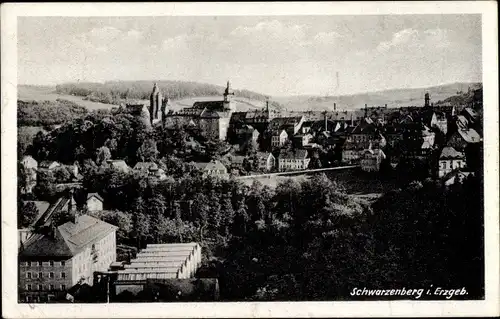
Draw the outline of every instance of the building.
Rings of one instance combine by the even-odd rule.
[[[276,166],[276,160],[272,153],[268,152],[257,152],[257,158],[259,162],[258,166],[260,170],[266,171],[270,171],[273,170]]]
[[[452,147],[461,152],[464,151],[469,144],[476,144],[482,142],[482,138],[477,132],[477,131],[471,128],[463,129],[459,127],[457,131],[451,135],[446,145]]]
[[[126,163],[124,160],[107,160],[106,162],[112,169],[126,173],[128,173],[130,172],[130,168]]]
[[[213,160],[213,161],[207,163],[199,162],[193,164],[202,172],[203,176],[209,176],[221,178],[225,179],[229,177],[227,169],[221,162],[217,160]]]
[[[463,169],[466,165],[465,155],[461,152],[456,151],[453,147],[448,146],[443,148],[439,158],[439,164],[438,177],[440,178],[455,170],[459,169]]]
[[[278,170],[280,171],[303,170],[307,169],[311,158],[308,158],[308,152],[303,149],[299,149],[294,152],[292,151],[286,151],[279,155],[278,162]]]
[[[280,129],[282,130],[279,130],[274,133],[273,134],[271,138],[271,146],[274,147],[281,147],[285,145],[285,144],[288,140],[288,134],[285,129]]]
[[[32,193],[34,187],[36,186],[37,182],[37,175],[38,163],[33,157],[29,156],[24,156],[21,161],[21,164],[24,169],[25,173],[25,177],[26,179],[24,183],[24,187],[21,188],[20,191],[23,194],[27,194]]]
[[[42,170],[51,171],[58,167],[62,166],[61,165],[59,162],[55,161],[42,161],[39,166],[39,170]]]
[[[459,170],[452,171],[444,176],[442,178],[442,182],[445,187],[451,187],[449,186],[459,183],[457,184],[462,184],[466,178],[470,176],[471,174],[473,177],[473,173],[471,172],[462,171],[458,169]]]
[[[313,135],[308,133],[304,134],[298,134],[294,136],[293,135],[293,139],[295,147],[299,148],[303,148],[305,146],[309,145],[313,138]]]
[[[151,125],[154,125],[158,123],[163,122],[167,109],[168,99],[163,97],[161,92],[157,84],[158,83],[154,83],[153,89],[150,98],[150,105],[149,109],[150,121]]]
[[[19,300],[25,302],[44,302],[61,298],[67,290],[78,283],[87,283],[92,285],[94,271],[102,271],[107,270],[110,264],[116,260],[116,227],[93,217],[86,215],[79,216],[75,214],[73,220],[57,227],[53,226],[47,227],[44,232],[35,235],[27,241],[19,253]]]
[[[304,121],[304,116],[292,116],[288,117],[278,117],[274,118],[270,121],[269,128],[272,132],[277,132],[283,130],[285,130],[289,136],[293,136],[299,132]]]
[[[152,162],[139,162],[133,167],[134,171],[136,171],[148,173],[151,168],[153,169],[157,169],[158,168],[156,163]]]
[[[177,243],[173,244],[148,244],[146,248],[138,253],[136,258],[131,260],[129,264],[125,264],[123,269],[117,271],[117,279],[112,283],[113,289],[112,295],[118,297],[127,290],[134,294],[144,289],[147,280],[186,279],[193,278],[201,263],[201,246],[196,243]]]
[[[91,212],[98,211],[102,211],[103,209],[103,203],[104,201],[102,197],[97,193],[90,193],[87,195],[86,206],[88,211]]]
[[[386,155],[384,153],[381,149],[373,149],[369,148],[363,152],[360,162],[361,169],[364,171],[369,172],[378,172],[380,169],[382,161],[386,159]]]
[[[50,207],[50,203],[45,201],[26,201],[26,203],[30,202],[34,203],[38,211],[38,215],[35,220],[30,227],[26,228],[22,228],[18,229],[18,244],[19,242],[21,246],[22,245],[32,236],[33,232],[33,230],[37,221],[41,218],[49,208]]]
[[[191,123],[199,128],[200,132],[205,138],[212,139],[226,140],[228,137],[229,126],[232,114],[236,109],[236,105],[232,100],[234,93],[228,80],[225,91],[223,95],[223,100],[209,101],[198,101],[194,103],[192,107],[182,109],[177,112],[170,112],[167,114],[167,118],[175,118],[174,122]]]

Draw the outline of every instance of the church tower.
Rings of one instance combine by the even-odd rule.
[[[426,93],[425,94],[425,102],[424,107],[429,107],[430,105],[430,96],[428,92]]]
[[[149,110],[151,123],[152,125],[160,120],[160,111],[164,111],[162,109],[163,99],[162,95],[158,87],[157,83],[154,83],[153,91],[152,92],[150,96],[150,106]]]
[[[234,96],[234,93],[231,88],[230,83],[231,82],[227,81],[227,86],[224,93],[224,102],[229,103],[231,100],[231,96]]]

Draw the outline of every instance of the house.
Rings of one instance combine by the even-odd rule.
[[[281,152],[283,153],[279,155],[278,162],[278,170],[281,171],[302,170],[307,169],[311,158],[308,158],[308,152],[303,149],[299,149],[294,152],[292,151]]]
[[[386,155],[384,153],[381,149],[374,149],[370,148],[366,150],[362,153],[360,164],[362,170],[368,172],[379,172],[382,161],[386,159]]]
[[[158,168],[156,163],[150,162],[137,162],[133,169],[136,171],[144,172],[148,173],[151,168],[156,169]]]
[[[448,146],[443,148],[439,158],[439,164],[438,177],[440,178],[453,171],[457,169],[461,169],[466,166],[465,155],[461,152],[459,152],[452,147]]]
[[[477,131],[471,128],[466,129],[462,129],[459,127],[457,131],[451,135],[446,145],[454,148],[459,151],[464,151],[468,144],[473,144],[480,143],[482,140],[481,136],[477,132]]]
[[[298,148],[302,148],[310,143],[313,138],[313,135],[308,133],[304,134],[298,134],[294,136],[293,135],[293,139],[294,145]]]
[[[112,169],[126,173],[130,172],[130,168],[126,163],[124,160],[107,160],[106,162]]]
[[[107,270],[110,264],[116,260],[116,233],[117,227],[87,215],[80,216],[75,214],[72,220],[57,227],[49,226],[45,231],[30,238],[19,252],[19,299],[26,302],[45,302],[55,299],[59,299],[61,295],[65,296],[67,289],[79,283],[87,283],[92,285],[94,271],[102,271]]]
[[[42,161],[39,166],[40,171],[41,170],[44,170],[51,171],[58,167],[62,166],[61,165],[59,162],[55,161]]]
[[[202,171],[203,176],[209,176],[221,178],[225,179],[229,177],[227,169],[220,161],[216,160],[212,160],[212,161],[207,163],[199,162],[193,164],[198,168],[198,169]]]
[[[288,140],[289,135],[288,134],[285,129],[280,129],[282,130],[279,130],[274,133],[273,134],[271,138],[271,146],[274,147],[281,147],[285,145],[285,144]]]
[[[369,145],[377,135],[377,128],[374,123],[370,118],[365,118],[360,122],[346,138],[346,143],[355,145],[355,147],[362,149],[368,149]]]
[[[25,171],[25,176],[24,187],[21,188],[20,191],[23,194],[27,194],[32,193],[34,187],[36,186],[37,182],[37,175],[38,163],[33,157],[29,156],[24,156],[21,161],[21,164]]]
[[[86,203],[87,210],[90,212],[99,211],[103,210],[103,198],[97,193],[88,193]]]
[[[268,152],[257,152],[257,156],[259,163],[259,169],[265,171],[269,171],[273,170],[276,166],[276,160],[272,153]]]
[[[468,172],[457,169],[457,170],[452,171],[444,176],[443,176],[442,180],[444,187],[448,187],[457,183],[462,184],[467,177],[472,174],[473,176],[473,172]]]
[[[273,118],[270,122],[269,126],[271,130],[271,131],[275,132],[279,131],[283,129],[286,130],[287,134],[290,136],[292,136],[298,133],[304,121],[304,116],[291,116],[289,117],[279,117]]]

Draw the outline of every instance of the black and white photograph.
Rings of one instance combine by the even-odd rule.
[[[498,59],[490,35],[485,39],[485,10],[496,10],[496,2],[482,3],[486,9],[463,13],[464,1],[455,13],[440,11],[430,3],[425,13],[363,11],[363,5],[351,4],[358,10],[307,14],[307,10],[277,12],[275,7],[261,3],[254,15],[239,11],[225,13],[192,11],[173,14],[172,4],[158,4],[146,16],[130,8],[124,15],[111,11],[87,15],[66,3],[67,14],[36,13],[24,15],[21,7],[8,30],[15,33],[12,82],[2,72],[2,88],[9,86],[15,96],[2,96],[2,113],[9,108],[9,130],[2,129],[2,163],[8,155],[9,169],[2,165],[3,192],[2,229],[13,228],[1,241],[10,249],[15,268],[1,275],[12,283],[8,302],[33,310],[39,307],[85,305],[121,307],[146,304],[152,309],[181,303],[186,309],[202,303],[271,305],[290,303],[327,302],[364,305],[367,301],[404,302],[423,306],[428,302],[484,302],[484,310],[498,314],[498,284],[498,260],[498,98],[498,60],[485,64],[486,55]],[[2,23],[2,38],[9,35]],[[342,4],[322,3],[340,9]],[[190,3],[189,10],[203,4]],[[306,316],[315,316],[313,307]]]

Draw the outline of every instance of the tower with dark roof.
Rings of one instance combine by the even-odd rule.
[[[151,124],[153,124],[159,121],[160,121],[160,111],[162,110],[163,98],[160,90],[158,87],[157,83],[154,83],[153,89],[151,94],[150,97],[150,107],[149,109]]]
[[[230,83],[231,82],[227,81],[227,85],[224,94],[224,102],[229,103],[231,100],[231,96],[234,96],[234,93],[231,88]]]
[[[425,95],[425,102],[424,106],[427,107],[431,106],[430,105],[430,96],[428,92],[426,92]]]

